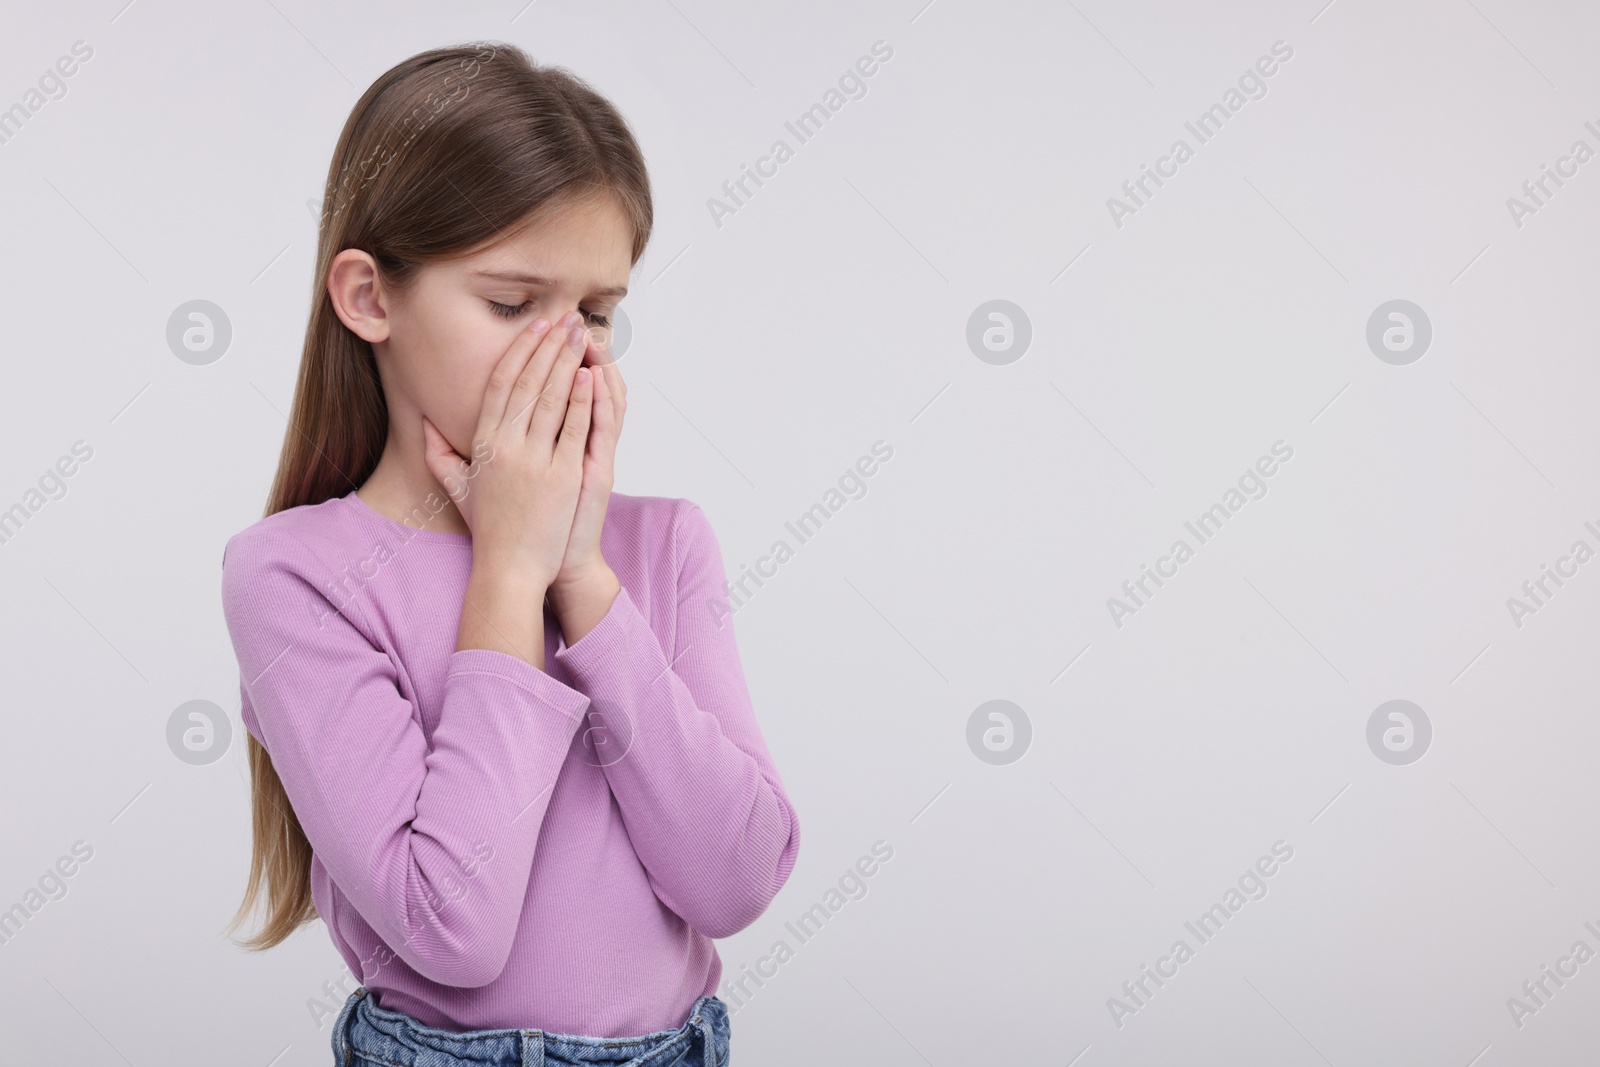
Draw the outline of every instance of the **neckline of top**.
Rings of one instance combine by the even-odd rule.
[[[369,521],[400,535],[406,539],[467,546],[471,545],[471,535],[467,533],[422,529],[404,524],[379,513],[352,491],[341,498],[351,510]]]

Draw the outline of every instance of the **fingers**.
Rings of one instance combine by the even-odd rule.
[[[560,437],[556,443],[555,454],[558,461],[577,465],[581,469],[582,456],[586,445],[591,418],[594,389],[594,375],[591,368],[579,367],[575,373],[571,393],[571,402],[566,405],[566,414]]]
[[[593,400],[592,405],[591,424],[596,431],[603,432],[607,429],[612,412],[611,405],[611,393],[609,367],[603,364],[586,365],[591,375]]]
[[[586,364],[592,367],[596,373],[595,390],[595,403],[597,411],[608,400],[615,408],[619,425],[625,405],[627,387],[617,363],[609,347],[609,337],[601,344],[600,339],[605,333],[592,331],[590,344],[585,357]]]
[[[539,317],[526,329],[519,332],[491,372],[482,405],[477,433],[478,439],[491,434],[505,421],[513,389],[527,368],[530,358],[550,333],[550,324],[547,319]]]
[[[621,373],[620,367],[613,363],[607,366],[607,385],[616,414],[617,427],[619,432],[626,412],[627,384]]]
[[[543,442],[553,442],[567,415],[568,402],[574,383],[574,375],[584,354],[586,332],[581,325],[574,325],[560,336],[559,349],[541,390],[527,412],[512,411],[509,423],[520,428],[526,437]],[[535,360],[545,358],[544,349],[555,344],[559,325],[537,354]]]
[[[535,409],[552,378],[554,366],[567,342],[567,327],[570,316],[566,316],[551,325],[535,349],[517,378],[509,399],[503,425],[526,436]],[[571,374],[569,369],[566,384],[569,388]],[[555,430],[553,425],[550,432],[553,437]]]
[[[605,364],[591,366],[593,397],[591,408],[591,432],[589,442],[589,453],[599,461],[608,462],[613,454],[619,427],[619,411],[613,385],[615,371],[613,366]]]
[[[607,371],[611,393],[621,399],[625,399],[627,391],[626,383],[622,379],[620,368],[610,348],[610,337],[608,333],[604,344],[596,342],[590,345],[588,363],[593,366],[604,366]]]

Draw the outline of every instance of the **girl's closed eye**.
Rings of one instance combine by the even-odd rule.
[[[492,311],[496,314],[508,319],[515,318],[525,313],[533,304],[532,300],[525,301],[519,305],[507,305],[491,300],[488,302]],[[590,321],[591,325],[602,328],[608,327],[610,323],[609,318],[601,313],[585,311],[583,313]]]

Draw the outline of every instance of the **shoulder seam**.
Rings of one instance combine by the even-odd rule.
[[[289,554],[278,553],[275,560],[296,577],[305,582],[329,607],[333,612],[344,617],[373,648],[389,653],[387,649],[375,636],[375,632],[359,600],[359,593],[346,601],[344,606],[334,603],[321,586],[294,565]],[[320,564],[326,568],[328,564],[319,552],[290,529],[283,529],[280,535],[291,539]],[[344,607],[354,605],[355,615],[346,611]]]

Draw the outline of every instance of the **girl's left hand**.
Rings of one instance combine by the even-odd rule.
[[[593,377],[593,405],[590,428],[583,459],[582,484],[565,554],[552,588],[553,596],[569,592],[607,573],[609,568],[600,549],[600,536],[614,478],[614,458],[625,412],[627,388],[611,355],[608,330],[605,344],[596,344],[595,331],[591,331],[582,365],[588,366]]]

